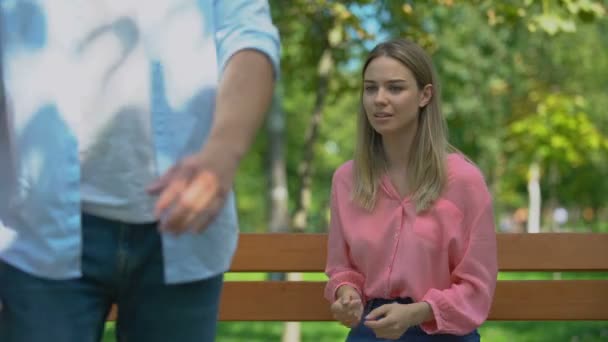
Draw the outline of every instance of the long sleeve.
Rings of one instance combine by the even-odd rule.
[[[339,197],[338,191],[339,185],[339,181],[335,174],[332,182],[331,199],[331,213],[328,237],[327,258],[325,273],[329,276],[329,280],[325,288],[325,298],[332,303],[335,299],[335,295],[338,288],[343,285],[349,285],[358,291],[363,300],[364,276],[354,268],[350,259],[348,245],[343,234],[343,226],[340,217],[339,207],[340,207],[339,200],[348,200],[348,197]]]
[[[220,69],[223,71],[228,60],[237,52],[246,49],[251,49],[259,51],[265,54],[271,61],[273,65],[276,79],[279,74],[280,51],[279,32],[273,24],[270,14],[270,9],[267,1],[263,0],[216,0],[215,9],[215,25],[216,29],[215,36],[218,52],[218,61]]]
[[[492,302],[496,283],[497,267],[496,237],[491,199],[484,186],[481,196],[472,196],[472,203],[468,203],[469,212],[477,212],[470,220],[465,216],[465,224],[469,225],[468,239],[465,250],[451,274],[452,284],[449,288],[442,290],[430,288],[421,300],[430,303],[433,310],[435,319],[420,325],[424,331],[431,334],[440,333],[447,333],[459,335],[467,334],[481,325],[487,318]],[[478,188],[476,195],[480,192]]]

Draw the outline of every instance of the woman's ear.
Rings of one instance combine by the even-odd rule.
[[[430,84],[426,84],[428,85],[425,85],[421,92],[420,96],[420,100],[419,107],[422,108],[426,106],[430,101],[432,99],[433,93],[433,86]]]

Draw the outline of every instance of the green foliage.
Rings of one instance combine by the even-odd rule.
[[[323,231],[326,227],[329,192],[332,173],[339,165],[352,157],[355,140],[355,126],[359,103],[360,64],[366,53],[379,39],[401,36],[416,40],[431,53],[441,81],[443,109],[447,118],[452,142],[475,161],[483,171],[494,195],[498,217],[507,210],[527,205],[527,174],[530,163],[541,160],[544,172],[541,181],[542,194],[574,209],[590,207],[599,213],[608,201],[608,182],[602,182],[608,175],[608,154],[605,146],[608,135],[608,97],[604,94],[608,88],[608,25],[605,3],[597,1],[502,1],[480,0],[468,2],[439,0],[425,2],[405,1],[362,1],[296,0],[289,3],[275,0],[271,3],[273,17],[281,33],[283,47],[281,88],[286,124],[286,160],[291,211],[300,185],[298,166],[303,157],[305,131],[311,118],[318,86],[318,62],[325,49],[331,49],[334,65],[326,94],[319,136],[314,146],[312,202],[309,214],[309,231]],[[265,132],[261,132],[254,147],[243,163],[236,180],[241,226],[244,231],[263,231],[267,226],[267,141]],[[563,22],[553,26],[546,22],[551,15]]]
[[[600,157],[600,154],[608,153],[608,139],[597,130],[584,110],[584,99],[579,96],[573,98],[559,94],[551,94],[540,100],[536,112],[520,120],[515,121],[510,125],[509,152],[519,155],[523,160],[539,160],[544,163],[576,168],[587,162],[592,162]]]
[[[518,25],[526,27],[528,31],[533,33],[540,32],[544,32],[550,36],[554,36],[560,33],[569,33],[576,32],[577,28],[580,23],[589,23],[603,18],[607,12],[602,1],[582,0],[562,0],[558,1],[550,0],[525,0],[505,1],[479,0],[474,2],[487,14],[489,24],[493,26],[500,25],[504,25],[513,26]]]

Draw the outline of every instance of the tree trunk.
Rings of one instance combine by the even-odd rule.
[[[273,105],[268,119],[269,153],[268,168],[269,172],[270,184],[269,199],[270,197],[270,219],[269,230],[271,233],[282,232],[287,232],[289,225],[288,200],[288,193],[286,169],[285,154],[284,149],[285,143],[284,139],[285,133],[285,123],[284,114],[282,108],[282,99],[279,94],[275,94],[273,101]]]
[[[285,124],[284,113],[282,109],[282,97],[279,92],[275,92],[273,100],[273,105],[267,123],[267,128],[269,139],[269,150],[268,167],[270,184],[269,199],[270,203],[269,224],[269,233],[287,232],[289,229],[288,194],[286,168],[284,148]],[[294,327],[292,322],[288,322],[284,324],[283,337],[283,341],[299,341],[299,326]],[[269,273],[270,280],[279,281],[285,280],[285,273]]]
[[[333,58],[331,52],[331,48],[326,47],[319,61],[318,68],[318,83],[314,108],[310,123],[307,130],[304,145],[304,153],[303,158],[299,166],[299,178],[301,182],[296,201],[296,207],[292,221],[292,230],[298,232],[304,232],[307,227],[308,212],[310,207],[311,197],[312,175],[312,168],[314,157],[314,149],[318,136],[319,129],[325,102],[326,95],[328,91],[329,77],[333,67]],[[299,322],[289,322],[285,324],[282,338],[282,342],[299,342],[301,334]],[[302,279],[302,273],[289,273],[287,276],[290,281]]]
[[[549,224],[544,226],[548,226],[550,232],[554,232],[559,229],[558,224],[555,219],[554,215],[559,203],[557,193],[557,188],[559,185],[559,171],[557,165],[554,163],[550,163],[548,171],[548,191],[546,205],[546,211],[548,214],[547,220],[548,218]]]
[[[298,232],[302,232],[306,230],[308,210],[310,206],[311,198],[312,173],[314,154],[314,150],[318,136],[326,95],[328,90],[329,76],[333,67],[333,58],[329,47],[324,50],[318,65],[318,83],[314,108],[310,123],[307,130],[304,145],[304,153],[298,169],[301,184],[296,200],[296,206],[292,222],[292,229]]]
[[[273,104],[267,120],[267,130],[269,139],[268,152],[268,175],[270,187],[268,195],[269,203],[269,233],[289,232],[288,193],[285,154],[285,122],[284,113],[282,109],[282,98],[280,90],[275,92],[273,100]],[[285,275],[281,273],[269,273],[269,280],[285,280]]]
[[[540,222],[541,200],[541,194],[539,181],[540,177],[540,172],[538,163],[533,163],[530,165],[529,176],[528,188],[529,196],[529,208],[528,212],[527,233],[540,233]]]

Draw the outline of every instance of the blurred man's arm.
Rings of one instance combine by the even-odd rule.
[[[271,20],[267,1],[254,0],[217,1],[215,17],[217,30],[215,34],[221,78],[219,82],[214,120],[209,137],[199,153],[193,156],[187,157],[170,170],[157,182],[151,186],[151,192],[160,194],[156,207],[156,214],[161,220],[160,228],[166,231],[180,233],[190,228],[200,231],[205,229],[223,206],[226,195],[230,190],[239,163],[251,145],[271,102],[274,82],[279,72],[279,46],[278,33]]]

